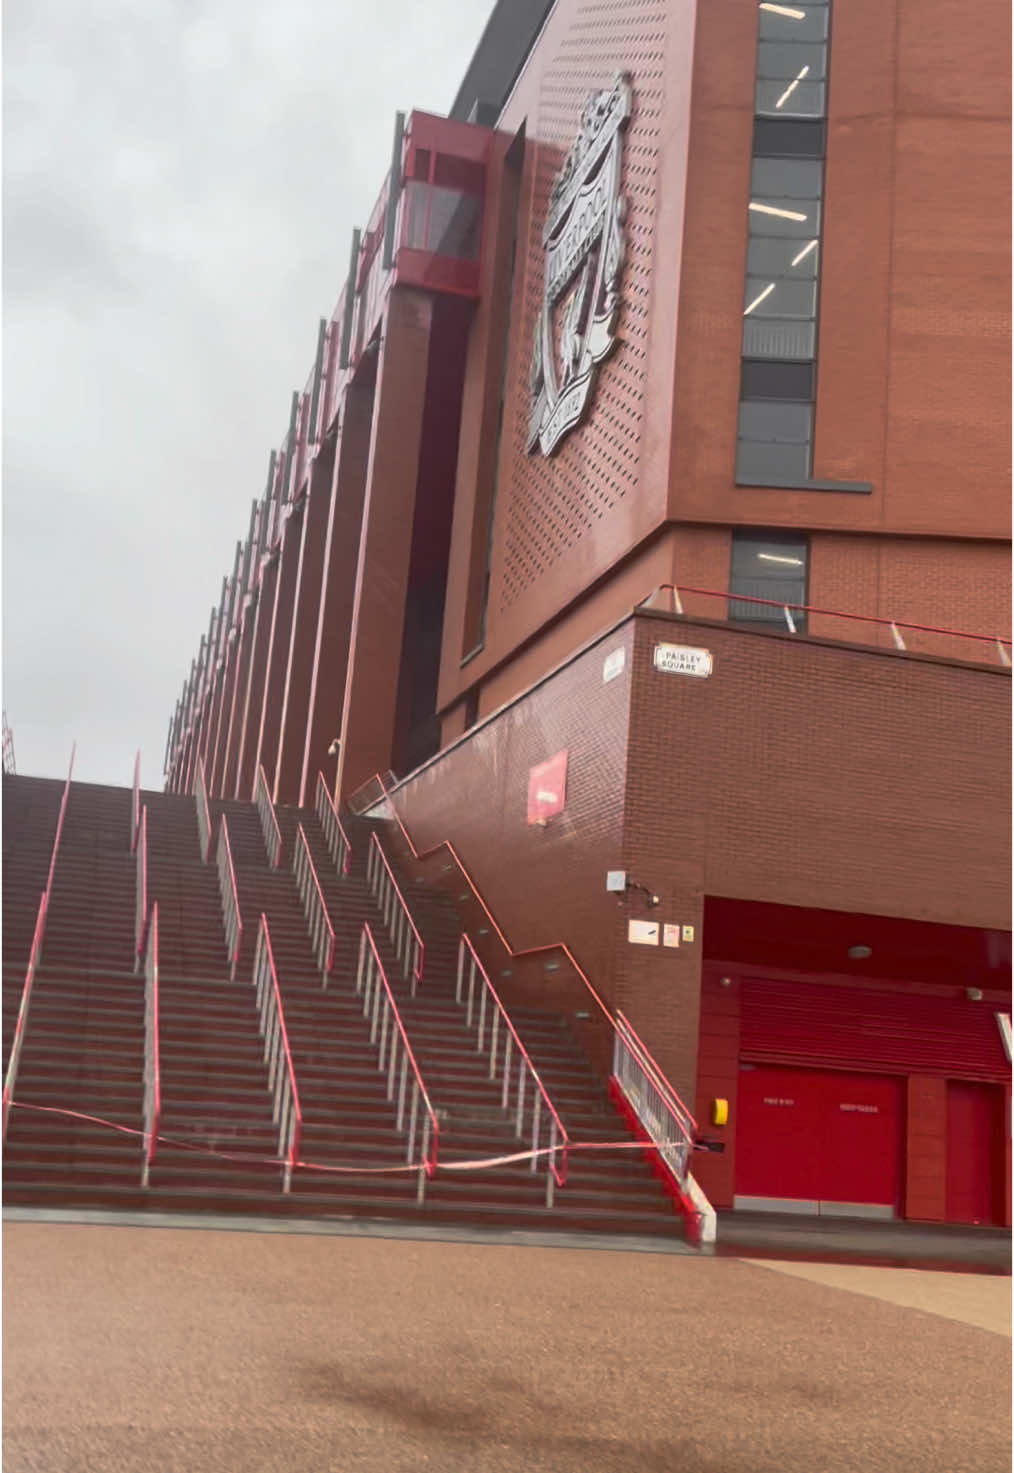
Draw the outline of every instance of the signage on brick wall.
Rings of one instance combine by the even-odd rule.
[[[527,813],[528,825],[544,825],[550,818],[564,811],[566,796],[567,760],[568,754],[566,748],[543,763],[531,768],[529,774]]]
[[[628,923],[628,942],[635,944],[658,946],[659,942],[660,927],[658,923],[630,919]]]
[[[664,946],[672,948],[678,948],[680,944],[680,929],[679,925],[671,924],[663,924],[663,942]]]
[[[660,672],[686,675],[702,678],[710,677],[713,669],[713,657],[709,650],[666,643],[655,644],[653,655],[654,668]]]
[[[623,671],[625,667],[625,648],[621,647],[611,652],[606,658],[603,665],[603,683],[607,683],[618,677]]]

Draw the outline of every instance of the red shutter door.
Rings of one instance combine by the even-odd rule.
[[[951,1078],[1003,1083],[1010,1078],[1010,1066],[1005,1057],[993,1007],[957,999],[808,983],[784,982],[748,976],[741,983],[741,1056],[755,1061],[783,1065],[805,1065],[892,1074],[925,1073]]]

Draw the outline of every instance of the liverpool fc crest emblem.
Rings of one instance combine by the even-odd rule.
[[[623,263],[626,202],[621,192],[622,135],[631,113],[632,94],[628,77],[620,74],[611,89],[590,95],[582,114],[578,135],[553,185],[543,239],[546,256],[542,309],[535,326],[531,376],[532,404],[527,447],[549,456],[569,430],[579,423],[589,403],[597,366],[616,345],[615,324],[619,306],[619,281]]]

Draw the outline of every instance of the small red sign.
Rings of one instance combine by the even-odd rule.
[[[530,769],[528,792],[527,821],[529,825],[543,824],[550,818],[564,810],[566,797],[567,750],[563,750],[545,762]]]

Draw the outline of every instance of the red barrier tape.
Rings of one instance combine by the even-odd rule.
[[[551,1155],[563,1148],[558,1146],[521,1151],[499,1156],[452,1162],[439,1162],[436,1173],[447,1172],[476,1171]],[[189,1140],[160,1135],[155,1138],[159,1144],[173,1146],[216,1159],[257,1165],[261,1164],[282,1167],[287,1163],[284,1158],[218,1151],[195,1144]],[[339,1166],[298,1159],[293,1166],[306,1170],[335,1174],[382,1175],[413,1173],[428,1169],[425,1161],[384,1167]],[[12,1108],[54,1114],[106,1127],[121,1133],[144,1138],[144,1131],[88,1114],[58,1107],[49,1107],[16,1101],[11,1102]],[[658,1150],[663,1148],[640,1141],[579,1142],[571,1140],[568,1146],[568,1153],[576,1151],[635,1151]]]

